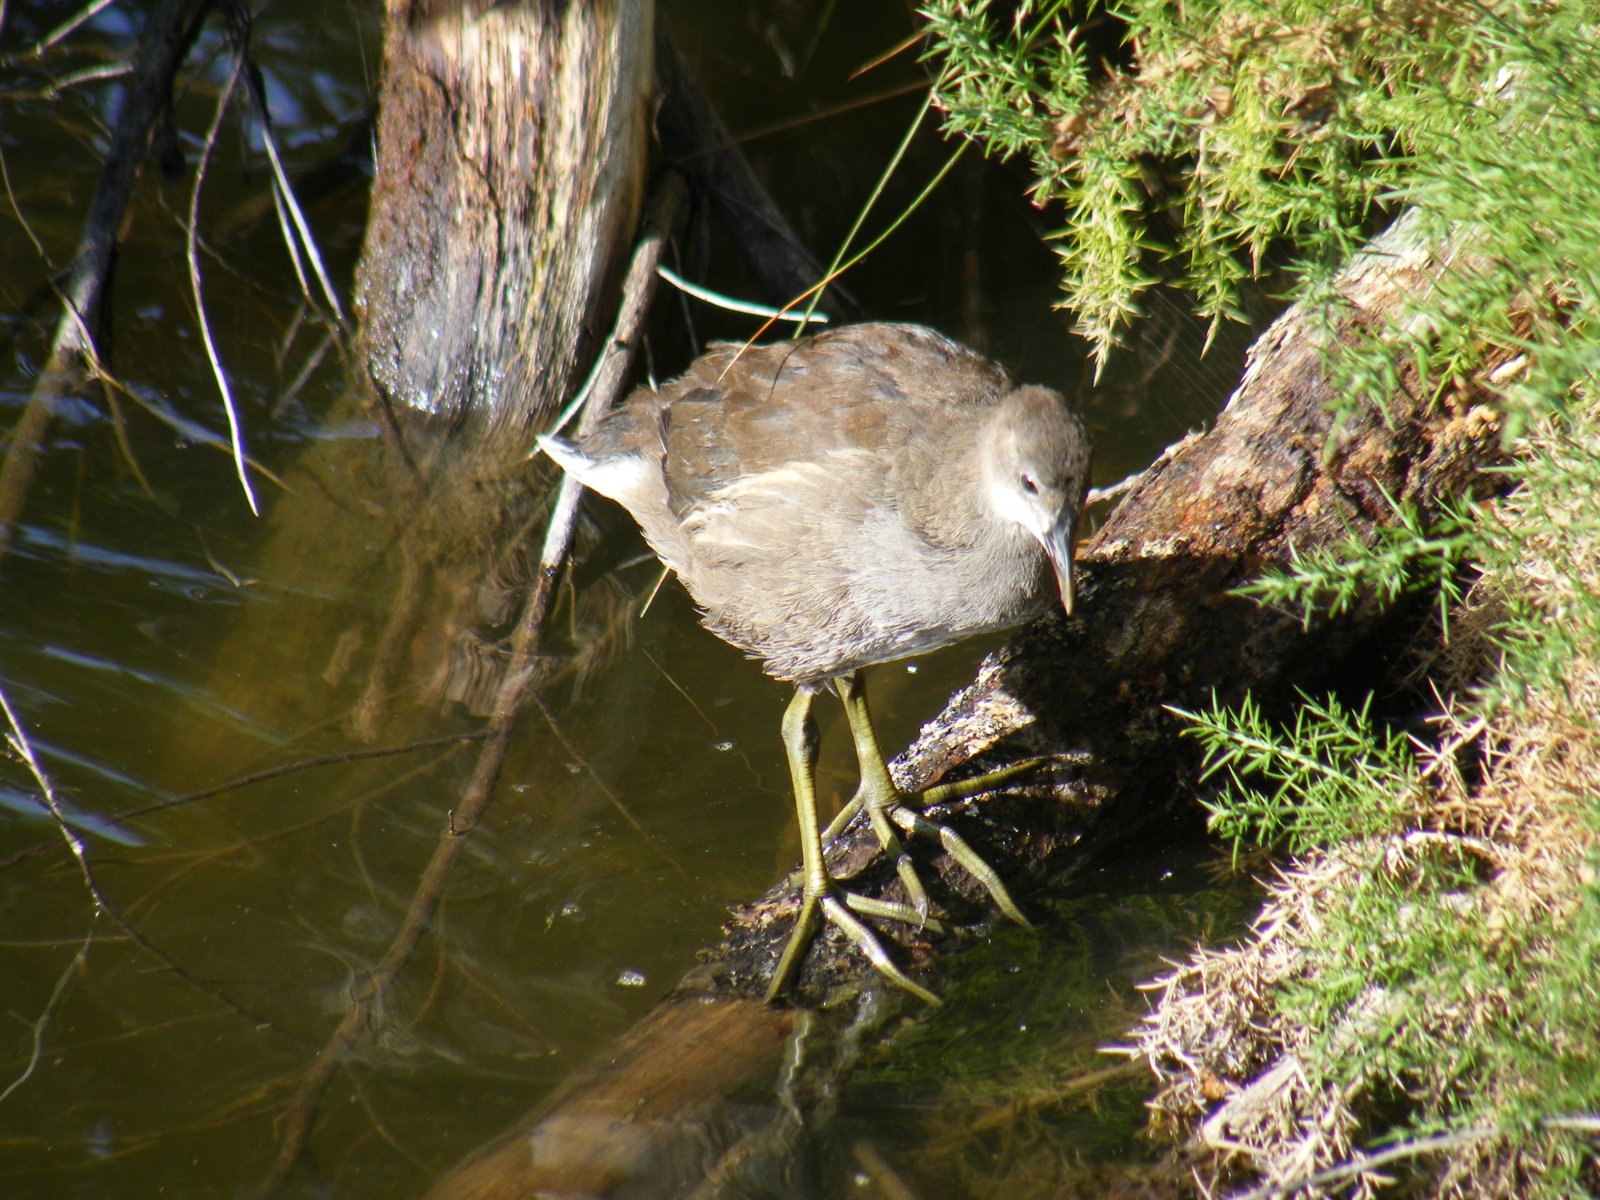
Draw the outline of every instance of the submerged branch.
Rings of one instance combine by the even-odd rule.
[[[184,806],[275,779],[327,766],[395,756],[456,745],[479,740],[487,735],[482,731],[472,731],[410,742],[397,746],[348,750],[297,760],[243,775],[203,789],[125,810],[101,819],[105,827],[120,827],[142,817]],[[45,841],[23,848],[0,861],[0,872],[56,848],[57,841]]]
[[[5,739],[13,752],[25,763],[38,786],[45,805],[53,820],[60,835],[76,861],[88,891],[95,904],[97,914],[109,908],[96,880],[82,841],[71,828],[65,817],[51,781],[39,762],[28,738],[3,689],[0,689],[0,705],[10,729]]]
[[[154,944],[112,904],[100,886],[82,841],[68,823],[52,782],[37,758],[30,740],[4,692],[0,689],[0,707],[10,728],[5,741],[28,768],[40,790],[44,805],[77,863],[86,888],[94,904],[96,918],[103,914],[113,922],[140,948],[154,957],[178,978],[260,1028],[283,1032],[274,1022],[248,1008],[220,989],[197,978],[169,953]],[[86,953],[88,940],[81,953]]]

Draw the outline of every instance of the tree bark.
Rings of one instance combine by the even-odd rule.
[[[1354,535],[1370,542],[1395,516],[1387,497],[1431,511],[1442,501],[1485,486],[1484,468],[1500,459],[1498,426],[1481,385],[1472,381],[1440,403],[1430,403],[1406,376],[1385,415],[1365,409],[1341,431],[1331,428],[1329,357],[1336,345],[1395,327],[1410,295],[1426,290],[1449,264],[1443,249],[1418,242],[1413,221],[1402,219],[1351,264],[1340,282],[1344,303],[1328,336],[1325,313],[1293,308],[1258,341],[1241,383],[1211,432],[1181,444],[1148,470],[1081,554],[1079,616],[1040,621],[990,661],[894,766],[902,786],[919,787],[1002,740],[1007,759],[1031,752],[1053,756],[1053,778],[969,803],[982,811],[983,823],[948,816],[1025,899],[1081,864],[1110,826],[1125,830],[1195,793],[1196,756],[1164,706],[1193,707],[1251,692],[1268,702],[1295,687],[1321,687],[1342,670],[1372,675],[1383,663],[1351,660],[1380,633],[1391,616],[1370,600],[1337,620],[1311,623],[1228,594],[1268,565]],[[440,1183],[433,1196],[458,1199],[538,1194],[551,1187],[630,1185],[629,1195],[690,1195],[681,1179],[652,1190],[648,1156],[632,1159],[616,1152],[640,1096],[659,1093],[662,1073],[712,1050],[751,1070],[708,1078],[681,1111],[683,1137],[740,1086],[771,1087],[776,1056],[761,1053],[792,1011],[754,1005],[789,934],[799,897],[787,882],[736,918],[725,937],[624,1044],[607,1068],[573,1081],[494,1149]],[[872,968],[837,937],[822,936],[808,957],[798,991],[806,1004],[876,981]],[[853,826],[830,852],[831,866],[855,888],[876,894],[897,886],[870,830]],[[703,1179],[713,1181],[757,1150],[783,1145],[782,1129],[764,1141],[752,1134],[708,1154]],[[914,970],[958,951],[898,930],[900,959]],[[971,885],[941,860],[940,876],[958,906]],[[671,1140],[673,1115],[652,1113],[654,1137]],[[887,987],[889,1014],[906,999]]]
[[[645,179],[653,73],[653,4],[606,0],[574,5],[551,0],[389,0],[376,180],[357,284],[358,304],[364,309],[367,367],[382,399],[394,406],[457,424],[471,421],[492,439],[526,451],[529,427],[569,398],[611,319],[619,273],[639,217]]]

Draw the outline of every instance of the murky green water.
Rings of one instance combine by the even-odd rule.
[[[390,662],[373,657],[407,583],[405,552],[332,486],[361,469],[375,431],[346,405],[346,340],[302,305],[268,214],[265,165],[228,128],[206,192],[206,302],[256,461],[264,515],[251,517],[216,438],[225,426],[191,312],[180,231],[193,174],[147,178],[129,224],[116,278],[110,365],[118,387],[90,388],[55,416],[16,539],[0,570],[0,684],[77,833],[108,911],[100,912],[21,761],[0,757],[0,1191],[17,1196],[248,1195],[270,1167],[296,1086],[394,934],[475,761],[475,744],[437,741],[481,728],[469,705],[440,701],[426,646],[396,645]],[[487,817],[455,871],[432,929],[328,1092],[287,1195],[413,1196],[613,1042],[690,966],[733,904],[756,897],[797,858],[777,730],[785,690],[698,627],[683,595],[670,588],[581,681],[562,680],[527,717]],[[1140,1084],[1062,1091],[1141,1010],[1130,988],[1186,940],[1229,929],[1239,905],[1194,870],[1202,851],[1176,840],[1170,852],[1107,868],[1058,905],[1037,936],[1010,930],[964,958],[945,1008],[873,1044],[775,1192],[926,1196],[1055,1195],[1087,1168],[1110,1176],[1151,1153],[1138,1139]],[[864,103],[916,80],[908,60],[849,83],[847,73],[905,35],[903,6],[885,3],[834,17],[815,38],[761,33],[778,5],[712,27],[685,11],[680,34],[739,131],[761,131],[746,150],[813,245],[831,249],[916,107],[914,95]],[[1024,377],[1071,387],[1087,376],[1038,234],[1051,221],[1018,199],[1025,181],[972,163],[850,284],[875,315],[927,321],[988,349]],[[50,268],[67,262],[95,179],[113,88],[66,85],[66,73],[126,52],[129,19],[118,4],[68,40],[70,52],[10,67],[0,137],[19,212],[0,221],[0,306],[12,348],[0,397],[0,427],[15,423],[43,357]],[[376,4],[316,5],[268,5],[253,34],[280,133],[300,173],[330,162],[359,128],[380,50]],[[1130,356],[1086,411],[1098,432],[1101,482],[1135,468],[1214,408],[1237,357],[1194,364],[1192,330],[1160,372],[1161,344]],[[874,674],[886,744],[900,745],[969,672],[981,646]],[[347,291],[365,215],[363,177],[347,169],[325,190],[308,175],[308,210],[336,278]],[[226,57],[182,100],[179,148],[191,165],[226,69]],[[5,10],[5,50],[41,36],[61,6],[12,2]],[[913,194],[944,152],[930,136],[909,165],[899,198]],[[654,569],[635,564],[615,577],[628,594],[648,591]],[[194,793],[297,762],[305,768],[189,800]],[[782,77],[774,39],[806,61],[795,82]],[[846,752],[830,760],[823,786],[850,789]],[[491,612],[475,634],[492,643],[505,621]],[[337,756],[396,746],[402,753],[344,761]],[[701,332],[744,332],[709,317]]]

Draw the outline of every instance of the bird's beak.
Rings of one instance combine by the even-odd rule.
[[[1073,550],[1076,539],[1078,514],[1074,510],[1064,515],[1042,540],[1043,547],[1054,571],[1059,589],[1063,611],[1070,617],[1074,612]]]

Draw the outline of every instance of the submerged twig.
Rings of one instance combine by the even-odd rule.
[[[556,717],[538,695],[534,694],[532,698],[551,731],[573,762],[587,774],[621,817],[640,837],[647,845],[658,851],[665,862],[687,883],[690,878],[689,874],[676,859],[655,847],[648,831],[611,787],[607,785],[584,755],[572,742]]]
[[[185,441],[232,456],[232,448],[227,438],[200,424],[186,418],[165,404],[165,397],[147,395],[113,375],[90,350],[86,365],[92,377],[110,390],[110,394],[123,396],[138,406],[147,414],[170,429]],[[257,459],[247,454],[244,462],[256,475],[266,479],[285,492],[292,490],[284,478]]]
[[[71,828],[65,817],[51,781],[36,757],[31,744],[4,691],[0,687],[0,709],[6,718],[10,731],[6,736],[7,743],[28,768],[39,788],[46,807],[54,821],[61,837],[77,862],[87,889],[95,904],[96,914],[110,909],[98,885],[81,840]]]
[[[82,972],[86,966],[88,950],[94,939],[94,926],[91,922],[73,959],[61,973],[39,1017],[31,1023],[32,1034],[28,1059],[20,1073],[0,1093],[0,1105],[28,1081],[42,1059],[46,1036],[52,1020],[71,980]]]
[[[41,261],[48,261],[47,253],[41,241],[33,229],[17,198],[11,179],[5,154],[0,150],[0,185],[3,185],[9,206],[20,227],[32,245],[35,252]]]
[[[198,249],[198,208],[208,166],[220,126],[245,65],[243,46],[236,47],[233,68],[219,98],[210,124],[203,139],[201,154],[196,167],[186,224],[186,258],[201,340],[219,390],[229,429],[229,439],[236,473],[252,514],[259,515],[260,510],[247,471],[241,425],[229,383],[219,357],[206,313],[201,282]]]
[[[285,763],[231,779],[203,789],[123,811],[102,819],[104,826],[121,827],[139,818],[190,804],[285,776],[323,767],[405,754],[479,740],[486,736],[483,731],[470,731],[392,746],[341,751]],[[50,841],[27,846],[0,861],[0,872],[47,851],[57,844]]]
[[[39,788],[46,808],[75,859],[95,907],[94,916],[105,915],[119,927],[134,943],[157,959],[182,980],[261,1028],[282,1032],[272,1021],[252,1011],[220,989],[201,981],[169,954],[154,944],[111,904],[99,884],[82,841],[72,829],[65,816],[51,780],[44,770],[20,721],[12,708],[4,690],[0,688],[0,707],[10,728],[5,741],[28,768]]]

